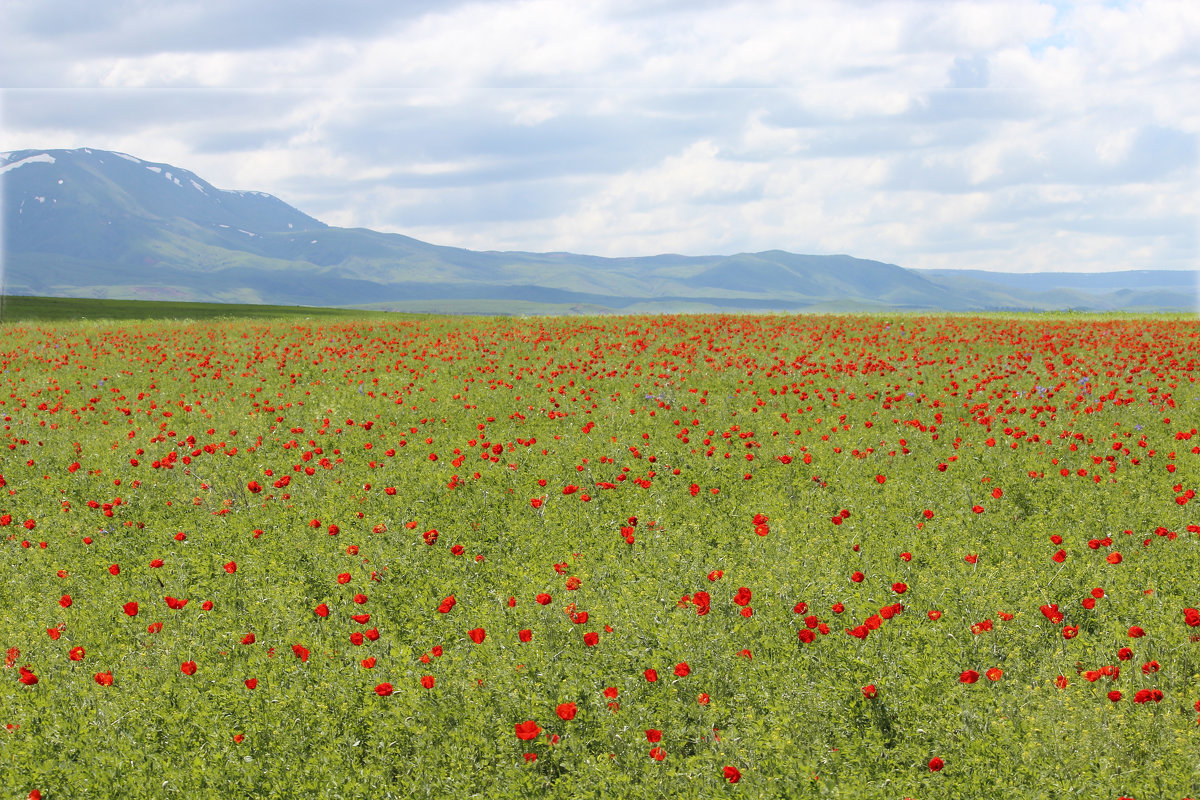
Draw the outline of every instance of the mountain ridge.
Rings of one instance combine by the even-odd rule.
[[[1014,273],[918,270],[847,255],[803,255],[780,250],[707,256],[670,254],[614,258],[561,252],[479,251],[428,243],[402,234],[329,226],[268,193],[218,189],[189,170],[113,151],[81,148],[69,150],[24,150],[0,153],[0,181],[4,182],[4,291],[14,294],[387,308],[399,311],[441,302],[451,311],[494,313],[499,299],[508,313],[657,311],[798,311],[827,309],[960,311],[1009,310],[1195,310],[1200,301],[1194,273],[1151,270],[1028,278]]]

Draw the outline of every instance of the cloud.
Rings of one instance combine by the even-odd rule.
[[[439,243],[488,249],[573,250],[607,255],[781,249],[803,252],[847,252],[916,267],[944,266],[1007,269],[1104,269],[1196,266],[1197,172],[1200,107],[1186,101],[1200,80],[1200,4],[1179,0],[1040,2],[1036,0],[839,0],[731,2],[537,0],[335,4],[298,1],[58,4],[12,0],[0,41],[4,148],[98,146],[187,167],[220,187],[266,190],[327,222],[392,230]]]

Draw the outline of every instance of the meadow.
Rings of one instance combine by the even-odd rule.
[[[734,315],[507,319],[415,316],[178,321],[9,322],[0,327],[0,779],[10,797],[505,797],[1183,798],[1200,792],[1200,518],[1194,498],[1200,472],[1200,321],[1170,316],[765,316]]]

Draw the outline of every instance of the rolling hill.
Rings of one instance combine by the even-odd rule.
[[[352,307],[388,310],[490,313],[567,313],[724,311],[1015,310],[1195,310],[1200,303],[1196,274],[1158,269],[1099,274],[1048,273],[1034,276],[970,271],[913,270],[847,255],[799,255],[778,250],[730,255],[605,258],[567,253],[481,252],[435,245],[398,234],[328,226],[265,192],[220,190],[188,170],[109,151],[85,148],[69,150],[26,150],[0,154],[4,204],[4,290],[7,294]]]

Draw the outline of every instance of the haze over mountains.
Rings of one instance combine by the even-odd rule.
[[[778,250],[733,255],[606,258],[566,253],[480,252],[426,243],[400,234],[328,226],[264,192],[220,190],[185,169],[114,152],[84,148],[72,150],[25,150],[0,154],[4,204],[4,291],[9,294],[283,304],[492,314],[531,313],[938,310],[953,311],[1072,309],[1081,310],[1193,311],[1200,307],[1200,286],[1195,272],[1147,269],[1108,273],[1011,273],[915,270],[845,255],[799,255]]]

